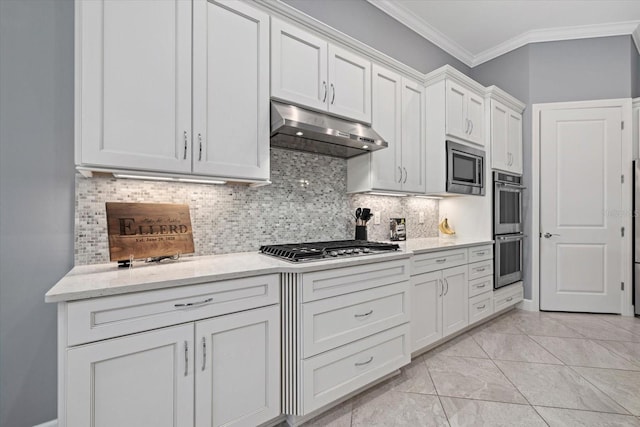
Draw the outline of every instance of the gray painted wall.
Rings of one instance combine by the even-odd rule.
[[[531,162],[532,154],[532,143],[531,136],[532,124],[531,105],[537,103],[619,98],[627,98],[638,95],[638,54],[630,36],[620,36],[602,38],[540,43],[525,46],[474,68],[471,77],[485,85],[495,84],[518,98],[527,104],[523,119],[523,154],[524,160],[523,175],[525,185],[530,188],[532,180]],[[524,254],[525,263],[524,268],[525,298],[531,298],[531,254],[527,243]],[[525,235],[531,236],[531,193],[526,189],[524,204]]]
[[[630,44],[631,68],[631,89],[632,97],[635,98],[640,96],[640,55],[635,44],[632,40]]]
[[[447,64],[451,65],[465,74],[470,74],[470,68],[432,43],[428,41],[366,1],[367,0],[282,0],[286,3],[342,32],[419,71],[427,73]]]
[[[73,2],[69,0],[45,1],[23,0],[0,0],[0,297],[0,425],[6,427],[29,427],[56,418],[56,306],[44,303],[44,293],[73,266],[74,170],[73,163]]]

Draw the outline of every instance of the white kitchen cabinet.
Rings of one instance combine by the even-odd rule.
[[[348,160],[348,175],[347,184],[349,192],[380,191],[425,193],[425,134],[424,130],[425,120],[425,102],[424,87],[418,83],[375,64],[374,63],[372,83],[372,126],[389,144],[388,148],[355,157]]]
[[[234,0],[213,1],[194,0],[193,57],[194,70],[193,93],[193,131],[194,135],[193,170],[195,174],[246,179],[267,180],[269,175],[270,104],[269,97],[269,15],[240,1]]]
[[[280,415],[280,315],[278,305],[262,308],[196,322],[195,327],[196,336],[195,379],[195,418],[197,426],[256,426]]]
[[[191,49],[192,21],[191,2],[180,0],[127,2],[111,0],[76,1],[76,164],[128,169],[187,173],[191,171]]]
[[[271,58],[271,96],[279,99],[366,123],[371,123],[371,62],[367,59],[324,40],[295,26],[277,19],[272,19],[271,30],[272,53]]]
[[[68,427],[103,426],[143,427],[170,426],[247,426],[260,425],[280,415],[281,364],[279,291],[279,274],[245,278],[61,303],[59,307],[59,423]]]
[[[140,171],[184,178],[191,175],[253,182],[269,180],[269,133],[270,129],[269,80],[269,15],[239,0],[180,0],[127,2],[111,0],[77,0],[76,9],[76,164],[81,171],[133,172]]]
[[[445,336],[452,334],[462,329],[468,325],[468,271],[467,266],[461,266],[442,271],[442,275],[443,283],[445,287],[442,298],[443,334]]]
[[[65,404],[66,423],[60,424],[69,427],[104,426],[135,427],[181,427],[193,426],[194,368],[193,323],[151,331],[72,348],[67,351],[67,374],[59,379],[66,385],[67,398]]]
[[[445,101],[446,109],[446,134],[480,145],[484,145],[484,100],[481,95],[466,87],[451,80],[447,80],[445,85],[446,91]]]
[[[495,100],[491,100],[491,132],[492,168],[514,173],[517,174],[522,174],[522,115],[516,112]]]
[[[434,272],[416,275],[411,277],[411,314],[412,312],[411,325],[412,351],[415,351],[425,347],[437,341],[443,337],[442,320],[442,271],[436,271]]]

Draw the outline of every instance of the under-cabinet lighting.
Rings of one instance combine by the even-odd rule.
[[[302,136],[303,134],[303,132],[299,131],[297,132],[296,133],[297,136]]]
[[[146,180],[160,181],[177,182],[200,183],[209,184],[226,184],[226,181],[218,180],[213,180],[193,178],[182,178],[170,177],[147,175],[138,175],[128,174],[112,173],[115,178],[129,179]]]
[[[363,145],[362,147],[363,149],[367,149],[370,147],[367,145]]]
[[[442,200],[443,198],[444,197],[434,196],[424,196],[418,195],[413,197],[424,199]]]
[[[408,194],[400,193],[395,193],[377,192],[369,192],[366,194],[373,195],[383,196],[402,197],[406,197],[407,195]]]

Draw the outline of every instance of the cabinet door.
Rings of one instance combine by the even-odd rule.
[[[442,272],[437,271],[411,277],[411,329],[412,351],[413,352],[425,347],[443,337],[442,320],[442,295],[443,291]]]
[[[522,144],[522,115],[510,109],[508,119],[508,151],[511,155],[510,167],[509,170],[514,173],[518,174],[522,174],[523,170],[522,165],[523,161]]]
[[[194,373],[193,356],[193,324],[187,324],[104,341],[67,350],[66,384],[67,389],[66,414],[66,427],[84,427],[88,426],[105,427],[113,426],[124,427],[160,427],[193,426]]]
[[[253,8],[246,3],[236,0],[194,0],[194,139],[193,172],[205,175],[246,179],[269,179],[270,114],[269,95],[269,15]]]
[[[446,95],[445,99],[446,107],[446,133],[453,136],[466,140],[468,139],[468,132],[469,126],[467,116],[467,89],[447,79],[445,86],[446,88]]]
[[[294,26],[274,18],[271,23],[271,96],[287,101],[316,109],[326,110],[327,106],[328,92],[327,69],[328,46],[327,42]]]
[[[402,182],[402,187],[403,191],[410,192],[425,193],[426,189],[426,172],[425,170],[426,158],[425,152],[426,148],[426,133],[424,127],[424,123],[426,114],[425,109],[425,91],[423,86],[416,82],[403,78],[402,81],[402,164],[404,175]]]
[[[442,310],[443,316],[443,336],[447,336],[460,330],[468,325],[468,280],[467,278],[468,266],[464,265],[459,267],[448,269],[442,271],[444,284],[445,288],[443,294],[443,306]]]
[[[196,343],[197,347],[195,368],[196,372],[196,425],[200,427],[207,426],[256,426],[280,415],[280,338],[279,329],[280,323],[279,306],[275,305],[202,321],[196,323]]]
[[[157,1],[153,0],[127,1],[111,0],[77,1],[76,42],[76,163],[81,164],[124,169],[151,170],[166,172],[191,172],[191,54],[192,24],[191,2],[179,0]]]
[[[491,101],[491,114],[491,137],[492,169],[508,170],[509,162],[510,158],[508,148],[508,133],[509,109],[503,105],[495,101]]]
[[[468,91],[467,96],[467,118],[469,121],[469,130],[467,139],[471,142],[481,145],[484,145],[484,121],[485,117],[484,100],[482,97]]]
[[[328,108],[331,113],[367,123],[371,123],[371,65],[370,61],[351,52],[333,45],[329,45],[328,75],[329,79]]]
[[[401,130],[402,118],[402,85],[400,75],[373,64],[372,95],[372,128],[380,134],[389,145],[386,149],[379,150],[371,153],[372,189],[401,191],[402,186],[401,181],[403,177],[402,164]]]

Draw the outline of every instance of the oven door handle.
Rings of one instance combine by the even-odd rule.
[[[526,189],[525,185],[509,183],[499,181],[495,181],[496,185],[505,187],[509,187],[519,189]]]
[[[496,240],[503,241],[512,241],[521,240],[528,236],[525,235],[519,235],[515,236],[495,236]]]

